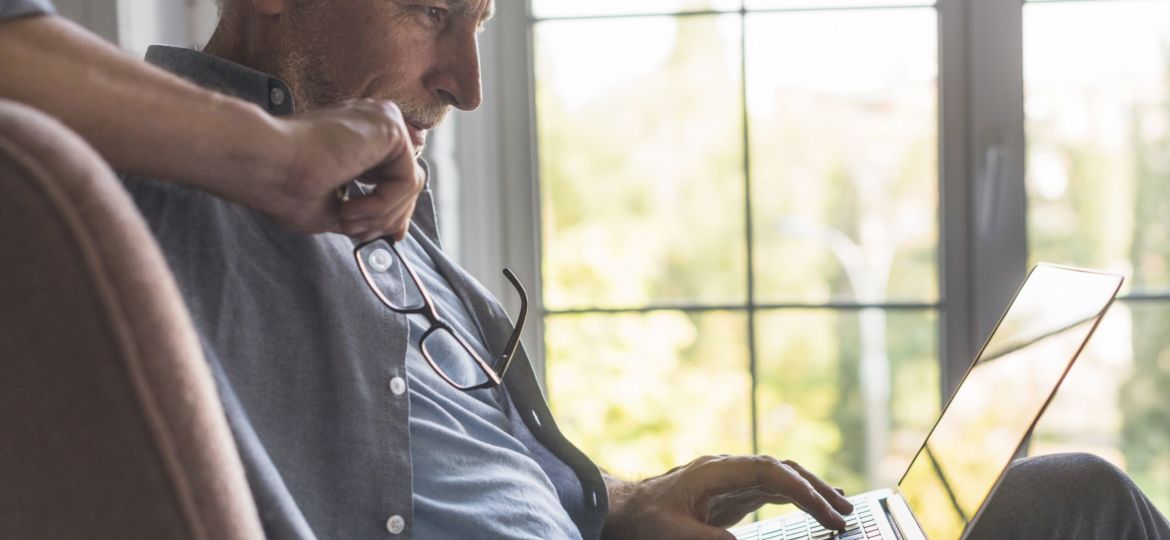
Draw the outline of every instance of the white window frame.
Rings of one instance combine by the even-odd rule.
[[[516,313],[520,305],[500,269],[510,267],[526,287],[530,309],[523,341],[541,384],[544,378],[543,301],[542,297],[540,199],[536,160],[533,64],[528,0],[501,0],[496,3],[496,14],[480,41],[484,100],[478,112],[456,114],[449,127],[455,131],[455,165],[459,172],[458,199],[450,202],[455,212],[441,212],[440,219],[456,220],[457,244],[447,248],[466,270],[475,276],[499,299],[510,313]],[[441,175],[438,180],[441,191],[443,179]]]

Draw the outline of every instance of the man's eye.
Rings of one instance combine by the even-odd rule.
[[[425,13],[432,23],[436,25],[441,26],[446,23],[448,15],[448,10],[436,7],[425,7]]]

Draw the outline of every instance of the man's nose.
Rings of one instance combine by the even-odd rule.
[[[446,53],[440,76],[435,79],[434,91],[448,104],[462,110],[469,111],[478,108],[482,102],[482,89],[477,34],[471,31],[470,35],[459,36],[453,39]]]

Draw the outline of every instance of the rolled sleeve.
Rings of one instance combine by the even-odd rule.
[[[50,0],[0,0],[0,22],[14,18],[33,15],[51,13],[55,11]]]

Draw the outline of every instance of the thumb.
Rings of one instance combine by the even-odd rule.
[[[707,525],[695,520],[688,518],[678,523],[678,527],[672,527],[674,530],[657,535],[662,538],[671,538],[701,540],[736,540],[735,536],[727,530]]]

